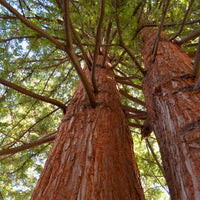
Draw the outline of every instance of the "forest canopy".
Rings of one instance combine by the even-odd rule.
[[[200,33],[200,5],[199,0],[144,0],[100,0],[73,0],[69,1],[53,0],[0,0],[0,199],[28,199],[32,193],[56,135],[63,116],[63,112],[68,104],[76,88],[79,79],[81,79],[86,89],[91,104],[93,103],[92,92],[95,88],[95,75],[91,74],[93,86],[92,90],[88,85],[90,81],[85,78],[82,69],[85,64],[93,69],[96,62],[95,57],[100,53],[109,58],[113,68],[123,107],[130,112],[127,116],[134,143],[134,149],[140,172],[142,185],[147,199],[169,199],[169,193],[163,173],[162,163],[158,146],[154,134],[145,140],[141,140],[140,129],[146,117],[146,109],[142,86],[142,78],[145,73],[142,52],[143,42],[140,33],[146,28],[151,29],[155,28],[168,34],[170,41],[182,47],[196,65],[195,75],[198,78],[200,72],[197,60],[197,52]],[[131,114],[131,109],[140,113],[136,117]],[[94,55],[92,64],[88,57]]]

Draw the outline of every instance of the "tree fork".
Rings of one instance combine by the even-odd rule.
[[[152,117],[148,120],[154,131],[159,144],[165,172],[165,176],[170,190],[172,200],[200,199],[200,156],[199,152],[200,144],[200,115],[199,117],[200,109],[199,103],[200,99],[200,93],[194,94],[193,89],[195,82],[192,73],[193,66],[190,58],[184,53],[182,49],[175,44],[168,42],[169,39],[167,35],[162,32],[158,48],[158,52],[154,63],[151,62],[152,57],[151,52],[156,36],[157,30],[155,29],[151,30],[145,29],[142,34],[144,42],[143,53],[146,74],[143,79],[143,88],[148,112],[148,116]]]

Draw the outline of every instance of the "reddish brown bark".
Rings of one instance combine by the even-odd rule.
[[[177,200],[185,200],[200,199],[200,103],[200,93],[194,93],[192,90],[195,84],[192,75],[192,63],[190,58],[176,45],[167,41],[167,36],[163,33],[160,41],[156,58],[154,63],[151,62],[151,52],[156,35],[156,30],[152,29],[149,33],[147,29],[143,33],[144,46],[143,50],[143,54],[145,65],[147,71],[143,81],[143,88],[151,125],[153,128],[159,144],[167,181],[171,194],[172,199]]]
[[[59,129],[56,139],[39,180],[32,196],[32,200],[78,200],[76,199],[85,200],[132,200],[130,199],[139,200],[144,199],[143,191],[141,187],[137,165],[133,152],[132,139],[128,129],[124,114],[121,107],[120,98],[117,90],[113,72],[108,68],[103,68],[97,67],[96,72],[96,78],[99,93],[94,97],[98,105],[94,109],[88,104],[88,100],[83,87],[79,81],[77,89],[67,109]],[[102,64],[102,57],[99,56],[98,64]]]

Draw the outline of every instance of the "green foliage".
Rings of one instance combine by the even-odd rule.
[[[79,78],[70,61],[68,55],[43,36],[24,24],[2,5],[0,7],[0,78],[7,80],[33,92],[59,101],[65,103],[71,98],[76,88],[77,82]],[[11,148],[20,146],[26,143],[30,143],[47,135],[56,132],[62,118],[62,110],[55,111],[56,106],[34,99],[2,85],[0,85],[0,145],[1,149]],[[119,27],[117,27],[114,4],[115,6],[115,1],[106,0],[105,14],[102,31],[102,44],[109,46],[109,55],[112,60],[112,64],[115,64],[124,50],[120,44],[119,38],[117,32],[119,28],[122,33],[122,38],[125,44],[138,61],[141,66],[143,66],[141,53],[142,49],[141,32],[135,34],[139,28],[151,25],[155,27],[159,25],[163,12],[164,1],[119,0],[117,5],[119,21]],[[15,154],[0,157],[0,191],[4,198],[11,199],[29,199],[49,152],[51,144],[44,144]],[[63,17],[62,4],[56,3],[63,1],[45,0],[23,0],[25,1],[5,0],[30,22],[40,28],[63,44],[65,44],[64,23]],[[146,147],[145,142],[141,141],[138,129],[132,129],[135,146],[135,152],[140,171],[145,194],[147,199],[169,199],[165,191],[167,187],[163,176],[151,153]],[[97,32],[97,28],[100,12],[100,1],[94,0],[70,1],[70,15],[72,24],[83,47],[84,51],[93,51]],[[188,7],[188,1],[184,0],[178,1],[172,0],[167,12],[163,28],[171,37],[179,31],[185,12]],[[127,76],[137,75],[137,78],[133,78],[130,82],[142,87],[142,75],[135,63],[126,52],[114,70],[117,76]],[[128,85],[118,83],[118,87],[142,101],[144,101],[142,90],[136,88]],[[180,40],[199,29],[199,22],[186,24],[176,40]],[[199,2],[195,1],[187,17],[187,22],[198,19],[200,13]],[[145,107],[126,98],[121,96],[123,104],[145,111]],[[197,38],[182,46],[187,53],[196,51]],[[73,47],[79,61],[83,63],[83,55],[73,34]],[[150,142],[160,163],[161,161],[158,147],[155,139],[151,138]],[[109,21],[112,22],[112,26],[110,36],[110,44],[106,44],[106,33]],[[143,123],[142,119],[137,120],[131,119],[130,121],[134,123]]]

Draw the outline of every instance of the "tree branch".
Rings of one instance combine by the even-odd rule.
[[[0,83],[13,89],[24,94],[33,98],[38,99],[45,102],[58,106],[58,107],[63,109],[64,113],[66,108],[65,104],[62,103],[54,99],[49,98],[44,96],[39,95],[30,91],[19,86],[15,84],[0,78]]]
[[[69,0],[63,0],[63,6],[64,22],[65,35],[66,41],[66,46],[70,49],[68,50],[72,50],[72,40],[71,36],[70,21],[70,15],[69,4]]]
[[[142,90],[142,86],[137,85],[132,82],[131,80],[127,81],[126,80],[122,80],[115,78],[116,82],[119,83],[131,86],[140,90]]]
[[[112,25],[111,19],[108,24],[107,30],[106,33],[106,44],[109,44],[110,40],[110,33]],[[102,66],[104,66],[106,61],[108,50],[109,52],[109,46],[105,46],[105,50],[103,59],[102,64]]]
[[[105,0],[101,0],[100,11],[100,15],[98,23],[97,31],[95,41],[96,39],[95,44],[95,46],[93,60],[91,72],[91,80],[93,87],[93,91],[96,92],[97,92],[97,89],[95,77],[95,72],[96,64],[99,52],[99,48],[101,43],[101,29],[103,24],[103,20],[105,11]]]
[[[115,16],[117,28],[118,33],[119,37],[120,45],[124,48],[131,58],[135,64],[136,66],[144,76],[145,72],[144,70],[140,65],[132,53],[125,44],[122,37],[122,33],[120,28],[119,21],[117,6],[118,2],[119,1],[115,0]]]
[[[193,72],[192,72],[195,77],[198,78],[200,75],[200,36],[199,38],[198,45],[196,53],[194,65]]]
[[[200,36],[200,30],[196,32],[188,36],[187,36],[181,40],[180,41],[176,41],[177,46],[178,45],[182,45],[187,42],[196,38],[199,36]]]
[[[76,55],[73,50],[71,35],[70,26],[71,21],[70,23],[69,4],[69,0],[63,0],[64,14],[65,33],[66,40],[67,46],[67,48],[66,49],[69,56],[73,65],[77,72],[81,80],[86,92],[87,93],[90,104],[93,108],[96,106],[95,98],[87,78],[85,74],[80,66],[80,64],[77,59]]]
[[[128,106],[122,105],[122,109],[126,112],[128,111],[129,112],[137,114],[146,114],[147,116],[147,112],[139,110],[135,108],[133,108]]]
[[[48,142],[52,142],[55,138],[57,136],[49,136],[51,137],[47,137],[40,139],[38,139],[38,140],[31,143],[25,144],[21,146],[9,149],[1,150],[0,152],[0,156],[11,154],[13,154],[17,153],[21,151],[23,151],[30,148],[35,147]]]
[[[175,39],[182,31],[187,17],[190,9],[191,9],[192,5],[194,2],[194,0],[191,0],[188,8],[186,11],[185,15],[184,16],[184,20],[183,18],[182,24],[178,32],[173,36],[168,40],[171,41]]]
[[[29,21],[15,9],[9,4],[4,0],[0,0],[0,4],[1,4],[6,7],[9,11],[18,17],[22,22],[23,23],[41,35],[46,38],[53,43],[60,49],[66,51],[66,49],[65,45],[56,40],[55,38],[44,31],[40,28],[35,25]]]
[[[148,139],[145,139],[148,147],[150,150],[153,156],[153,157],[157,164],[163,175],[164,177],[165,175],[164,170],[160,163],[159,162],[156,155],[155,154],[153,149]]]
[[[136,123],[128,122],[128,126],[130,126],[134,128],[141,128],[141,125]]]
[[[145,102],[142,101],[136,98],[135,98],[128,94],[124,91],[120,89],[119,92],[121,94],[132,101],[145,107]]]
[[[164,21],[167,11],[170,1],[171,0],[167,0],[165,7],[163,7],[163,13],[161,19],[161,20],[157,33],[154,45],[152,51],[152,62],[156,61],[155,60],[156,54],[157,56],[157,51],[160,38],[161,30],[163,26]]]

